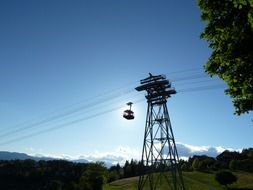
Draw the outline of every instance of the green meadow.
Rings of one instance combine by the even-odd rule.
[[[215,179],[215,173],[193,172],[184,172],[183,174],[185,186],[186,190],[228,190],[226,189],[233,190],[253,190],[253,173],[241,172],[233,172],[237,177],[238,179],[236,183],[229,185],[227,189],[225,186],[221,186]],[[103,190],[137,190],[138,178],[139,177],[131,177],[133,178],[128,178],[115,181],[104,186]]]

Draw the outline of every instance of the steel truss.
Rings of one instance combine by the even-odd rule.
[[[167,107],[167,100],[171,95],[177,92],[171,87],[171,83],[167,80],[165,76],[160,75],[154,76],[150,74],[148,78],[141,80],[141,85],[135,89],[138,91],[143,91],[144,89],[147,93],[146,97],[148,104],[144,136],[141,165],[141,174],[139,178],[138,186],[138,190],[185,190],[184,184],[181,171],[178,165],[179,160],[174,137]]]

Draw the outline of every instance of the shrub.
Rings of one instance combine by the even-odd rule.
[[[221,171],[217,173],[216,172],[215,179],[215,180],[219,182],[221,185],[225,185],[226,186],[229,184],[231,184],[237,181],[237,177],[230,172],[228,171]]]

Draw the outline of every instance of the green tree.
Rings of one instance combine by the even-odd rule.
[[[237,181],[237,177],[230,172],[228,171],[221,171],[217,173],[216,172],[215,179],[215,180],[219,182],[221,185],[225,185],[227,188],[227,185],[231,184]]]
[[[119,164],[119,163],[115,166],[111,166],[109,170],[108,178],[108,182],[111,182],[121,178],[122,176],[123,178],[123,170]]]
[[[190,163],[186,161],[182,160],[180,160],[179,163],[179,165],[182,171],[192,171],[192,167]]]
[[[241,160],[245,159],[245,156],[239,153],[240,152],[226,150],[224,151],[216,157],[217,161],[219,161],[221,165],[221,168],[229,168],[230,166],[230,162],[233,160]]]
[[[62,185],[60,181],[54,180],[52,181],[51,182],[49,186],[49,190],[62,190]]]
[[[203,171],[209,170],[214,168],[215,160],[214,158],[206,156],[207,155],[204,155],[200,156],[194,156],[192,163],[192,167],[194,170]]]
[[[192,168],[195,170],[198,170],[199,168],[199,164],[200,162],[199,158],[196,157],[193,162],[192,164]]]
[[[244,156],[249,159],[253,160],[253,148],[249,148],[247,149],[243,149],[242,154]]]
[[[253,172],[253,160],[247,159],[243,160],[236,160],[238,161],[234,160],[233,163],[231,160],[230,167],[230,168],[234,170],[238,170],[250,172]]]
[[[229,163],[229,169],[232,170],[236,170],[237,168],[237,162],[239,161],[235,160],[231,160]]]
[[[130,177],[131,177],[131,166],[128,160],[127,159],[123,168],[124,176],[125,178]]]
[[[202,13],[201,18],[205,21],[206,25],[205,29],[201,35],[201,38],[205,39],[209,43],[209,47],[213,50],[211,55],[205,67],[205,71],[211,76],[217,75],[220,78],[225,81],[228,87],[225,91],[227,94],[231,96],[235,109],[235,113],[239,115],[253,110],[253,0],[198,0],[198,4]]]
[[[107,172],[107,170],[103,163],[90,163],[87,168],[82,175],[80,179],[80,185],[81,189],[86,190],[102,190],[103,185],[106,180]]]

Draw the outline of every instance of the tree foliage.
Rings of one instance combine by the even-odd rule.
[[[77,163],[61,160],[40,161],[28,160],[0,160],[0,189],[4,189],[13,190],[17,189],[22,190],[37,190],[35,189],[46,190],[101,190],[105,182],[109,183],[118,179],[142,175],[152,171],[158,172],[161,168],[165,172],[171,169],[162,164],[161,164],[156,167],[144,166],[141,161],[131,160],[125,162],[124,166],[117,165],[106,168],[103,162],[91,163]],[[225,151],[215,158],[204,155],[190,157],[188,161],[184,160],[179,160],[179,166],[184,171],[191,171],[195,170],[203,172],[211,172],[225,170],[223,169],[234,171],[253,172],[253,148],[249,148],[247,149],[243,149],[242,152]]]
[[[192,162],[192,169],[195,170],[202,171],[206,171],[214,168],[215,160],[214,158],[206,156],[207,155],[204,155],[200,156],[193,156],[193,158],[188,159],[190,160],[194,160],[189,162]]]
[[[224,163],[227,167],[229,165],[230,161],[235,160],[242,160],[247,158],[247,157],[240,153],[235,151],[230,151],[226,150],[224,151],[216,157],[217,160]]]
[[[80,179],[80,185],[82,189],[87,190],[102,190],[103,186],[103,185],[106,181],[105,177],[107,176],[107,170],[103,163],[93,163],[89,164],[85,171],[83,173]]]
[[[127,161],[123,167],[118,164],[110,168],[106,168],[103,162],[89,163],[77,163],[61,160],[40,161],[36,161],[29,159],[27,160],[0,160],[0,189],[4,189],[13,190],[17,189],[22,190],[34,190],[39,189],[44,190],[102,190],[104,183],[113,181],[122,178],[131,177],[140,175],[140,171],[141,163],[132,159],[131,162]]]
[[[206,23],[205,29],[201,35],[201,38],[205,39],[209,43],[209,47],[213,50],[211,55],[205,67],[206,72],[211,76],[217,75],[220,78],[225,81],[228,86],[225,92],[231,96],[235,109],[235,113],[239,115],[253,110],[253,0],[198,0],[198,4],[202,13],[201,17]]]
[[[0,189],[17,190],[15,189],[24,190],[38,190],[36,189],[45,190],[94,190],[94,189],[98,190],[102,189],[103,183],[104,183],[108,173],[108,171],[102,163],[75,163],[62,160],[40,161],[37,162],[33,160],[0,160]]]

